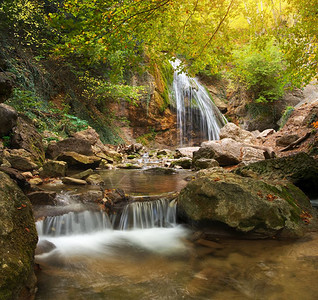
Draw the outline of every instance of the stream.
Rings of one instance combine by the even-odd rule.
[[[52,247],[51,251],[36,255],[36,262],[41,269],[37,271],[38,283],[37,300],[92,299],[133,300],[148,299],[257,299],[317,299],[318,291],[317,281],[318,277],[318,233],[312,233],[299,240],[293,241],[263,240],[240,240],[225,238],[215,238],[210,241],[201,238],[193,242],[193,232],[184,226],[177,223],[175,217],[176,201],[161,200],[159,195],[155,202],[136,202],[127,207],[120,216],[109,216],[97,210],[85,210],[47,218],[36,223],[39,234],[39,247]],[[139,170],[110,170],[103,174],[105,185],[110,188],[122,188],[127,193],[137,195],[156,195],[180,190],[187,182],[183,179],[190,174],[184,171],[171,175],[146,174]],[[46,187],[61,191],[60,198],[67,198],[74,188],[60,185]]]

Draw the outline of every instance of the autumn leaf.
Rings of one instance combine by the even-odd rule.
[[[267,194],[266,197],[267,200],[271,202],[275,200],[276,198],[277,200],[277,197],[271,194]]]

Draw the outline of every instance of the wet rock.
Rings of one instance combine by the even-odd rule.
[[[16,77],[13,73],[9,72],[0,72],[0,103],[1,103],[8,99],[12,94],[14,85],[16,78]]]
[[[157,151],[157,156],[171,156],[173,155],[173,151],[172,151],[168,149],[162,149]]]
[[[33,259],[37,241],[37,234],[30,201],[11,179],[5,174],[0,171],[0,208],[1,212],[0,225],[0,255],[1,259],[0,270],[0,299],[28,299],[25,297],[34,297],[36,289],[36,281],[33,269]]]
[[[229,138],[241,143],[253,144],[257,143],[257,140],[255,136],[250,132],[240,128],[240,127],[233,123],[228,122],[230,123],[225,124],[225,126],[220,129],[220,139]]]
[[[44,147],[42,142],[42,138],[33,124],[31,120],[26,117],[18,117],[16,126],[13,129],[13,133],[11,141],[11,146],[18,149],[21,148],[25,150],[32,155],[32,160],[40,166],[44,161],[45,157]]]
[[[99,165],[99,168],[102,169],[111,169],[112,167],[112,165],[108,163],[108,161],[104,159],[102,159]]]
[[[0,104],[0,136],[4,136],[9,134],[13,128],[17,123],[18,114],[15,109],[8,105],[4,104]]]
[[[85,179],[88,184],[93,185],[103,185],[104,182],[102,178],[99,174],[92,174],[90,175]]]
[[[284,147],[289,145],[294,142],[298,139],[299,139],[299,136],[296,134],[286,134],[276,140],[276,146],[280,147]]]
[[[47,205],[54,206],[57,204],[56,197],[56,192],[48,191],[37,191],[27,194],[28,197],[33,205]]]
[[[153,168],[146,169],[142,172],[152,174],[164,174],[166,175],[175,174],[177,173],[174,169],[161,167],[155,167]]]
[[[85,185],[88,183],[84,180],[78,179],[70,177],[66,177],[62,178],[62,180],[63,184],[72,185]]]
[[[31,178],[29,181],[29,184],[34,185],[39,185],[43,184],[43,180],[42,179],[38,177],[33,177],[35,178]]]
[[[219,165],[219,164],[215,159],[199,158],[201,159],[197,159],[194,164],[193,167],[195,170],[207,169],[220,166]]]
[[[189,183],[180,193],[178,199],[178,214],[181,219],[189,223],[195,228],[212,228],[218,223],[222,223],[239,232],[252,234],[261,238],[278,235],[286,237],[297,237],[302,235],[308,223],[312,222],[312,208],[309,200],[303,192],[295,186],[287,181],[275,182],[272,181],[268,182],[251,178],[245,178],[235,174],[225,172],[220,170],[195,179]]]
[[[98,167],[99,164],[101,160],[101,158],[94,156],[88,156],[80,154],[76,152],[64,152],[58,156],[56,160],[67,162],[67,163],[70,168],[72,167],[85,169]]]
[[[124,164],[119,164],[115,167],[122,169],[142,169],[142,165],[138,164],[135,164],[128,163]]]
[[[53,243],[46,240],[40,240],[37,245],[37,247],[35,251],[35,255],[39,255],[41,254],[48,253],[54,250],[56,247]]]
[[[99,190],[91,190],[85,192],[76,194],[72,194],[72,199],[73,199],[78,202],[86,203],[91,202],[96,202],[100,201],[103,197],[103,192]]]
[[[191,169],[192,165],[192,160],[191,158],[183,157],[185,158],[181,158],[176,160],[171,161],[170,167],[174,167],[179,166],[183,168],[184,169]]]
[[[48,158],[55,159],[60,155],[64,153],[65,152],[72,152],[88,156],[92,156],[93,154],[92,148],[90,142],[86,140],[80,138],[76,138],[72,137],[58,142],[54,141],[51,142],[48,147],[46,153]]]
[[[59,161],[49,160],[43,164],[43,169],[40,173],[40,176],[43,177],[62,177],[66,176],[67,169],[68,167],[67,162],[63,161]]]
[[[10,150],[9,154],[6,158],[14,169],[17,169],[23,171],[30,171],[38,168],[38,166],[33,160],[34,158],[30,153],[23,149],[14,149]]]

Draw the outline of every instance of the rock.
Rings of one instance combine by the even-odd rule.
[[[84,203],[91,202],[96,202],[100,201],[103,197],[103,195],[102,191],[96,190],[90,190],[85,192],[76,194],[72,194],[72,199],[76,200],[75,201]]]
[[[91,168],[97,168],[101,160],[101,158],[94,156],[88,156],[80,154],[76,152],[65,152],[61,154],[56,158],[58,161],[62,161],[67,162],[68,166],[71,167],[82,168],[86,169]]]
[[[16,126],[12,129],[13,133],[11,141],[11,146],[18,149],[21,148],[25,150],[31,154],[33,161],[40,165],[44,162],[45,157],[45,153],[44,148],[42,141],[42,136],[38,132],[34,125],[33,126],[32,121],[26,118],[18,117]]]
[[[271,180],[276,180],[287,179],[309,195],[311,194],[315,194],[318,192],[318,188],[317,184],[318,180],[318,165],[317,161],[307,154],[302,152],[286,157],[271,159],[252,163],[245,167],[237,168],[234,172],[237,174],[244,176],[250,176],[247,174],[251,171],[258,174],[263,178]]]
[[[242,129],[233,123],[228,122],[230,123],[225,124],[225,126],[220,129],[220,139],[229,138],[241,143],[253,144],[257,144],[257,140],[255,136],[250,132],[243,129]]]
[[[201,158],[211,159],[215,159],[221,166],[226,166],[235,165],[243,161],[246,162],[251,162],[265,159],[266,148],[258,146],[250,147],[249,145],[240,143],[232,139],[228,138],[225,138],[219,141],[215,141],[203,142],[201,147],[198,151],[194,152],[193,159],[193,164],[195,165],[197,160]],[[261,147],[263,149],[257,149]]]
[[[169,175],[178,173],[174,170],[175,169],[160,167],[155,167],[153,168],[146,169],[142,172],[146,173],[155,174],[162,174]]]
[[[4,136],[9,134],[13,128],[17,123],[18,114],[15,109],[5,104],[0,104],[0,136]]]
[[[124,169],[142,169],[142,165],[138,164],[135,164],[127,163],[125,164],[119,164],[118,163],[117,168]]]
[[[268,182],[251,178],[245,178],[232,173],[227,173],[223,171],[215,171],[211,173],[193,180],[180,192],[178,199],[178,212],[179,218],[186,221],[196,228],[206,227],[211,229],[215,224],[220,222],[239,232],[252,234],[262,238],[271,237],[277,235],[287,237],[297,237],[302,235],[305,229],[306,224],[312,222],[312,208],[309,200],[303,192],[295,186],[287,181],[275,182]]]
[[[172,151],[168,149],[162,149],[157,151],[157,156],[163,156],[161,157],[167,156],[171,156],[173,155],[173,151]]]
[[[0,103],[4,102],[6,100],[12,95],[14,83],[16,79],[16,77],[13,73],[9,72],[0,72]]]
[[[192,158],[193,157],[193,153],[196,151],[198,151],[200,147],[182,147],[184,148],[180,148],[176,149],[175,154],[175,158],[188,157]]]
[[[24,191],[28,191],[30,188],[30,184],[27,182],[25,177],[17,170],[10,167],[6,167],[2,166],[0,167],[0,171],[5,173],[10,176],[10,178],[14,180],[20,188]]]
[[[43,177],[65,177],[66,175],[67,169],[68,167],[67,162],[63,161],[59,161],[49,160],[43,164],[43,169],[40,173],[40,176]]]
[[[91,185],[103,185],[104,183],[103,179],[102,178],[99,174],[91,174],[93,175],[89,175],[86,179],[86,182]]]
[[[55,142],[57,141],[52,141],[49,145],[46,152],[48,158],[55,159],[60,155],[65,152],[73,152],[84,155],[88,156],[92,156],[93,154],[92,148],[90,142],[86,140],[80,138],[76,138],[72,137],[61,141]]]
[[[102,169],[111,169],[112,167],[112,165],[107,162],[109,161],[102,159],[99,165],[99,168]]]
[[[117,163],[122,161],[122,159],[123,159],[121,154],[115,151],[111,150],[105,150],[104,152],[106,156],[106,160],[109,162],[114,163],[112,162],[117,162]]]
[[[176,160],[171,161],[170,167],[174,167],[179,166],[183,168],[184,169],[191,169],[192,165],[192,160],[191,158],[183,157],[185,158],[180,158]]]
[[[0,299],[27,299],[35,296],[36,288],[36,280],[33,268],[34,263],[33,259],[37,241],[37,234],[30,201],[11,179],[5,174],[0,171],[0,209],[1,213],[0,224],[0,255],[1,259],[0,270]]]
[[[215,159],[211,159],[201,158],[196,160],[194,165],[193,166],[194,169],[196,170],[207,169],[220,166],[219,165],[219,164]]]
[[[38,168],[38,165],[33,161],[33,157],[30,153],[23,149],[14,149],[10,150],[9,154],[6,158],[9,162],[13,168],[23,171],[30,171]]]
[[[270,135],[274,134],[275,133],[277,132],[273,129],[267,129],[263,131],[258,134],[257,137],[258,138],[263,140],[264,139]]]
[[[72,178],[79,179],[85,179],[89,176],[95,173],[94,172],[92,169],[87,169],[89,170],[86,170],[82,172],[72,175]]]
[[[47,205],[54,206],[57,204],[56,197],[56,192],[50,191],[36,191],[28,194],[27,195],[33,205]]]
[[[100,141],[100,139],[99,135],[94,129],[90,127],[91,128],[89,128],[85,130],[74,133],[73,136],[74,138],[88,141],[90,145],[94,145]]]
[[[41,254],[48,253],[54,250],[56,247],[53,243],[46,240],[40,240],[35,251],[35,255],[39,255]]]
[[[72,185],[85,185],[88,183],[84,180],[78,179],[70,177],[66,177],[62,178],[62,180],[63,184]]]
[[[24,172],[20,174],[25,177],[27,179],[33,178],[33,174],[29,171],[28,172]]]
[[[38,177],[33,177],[35,178],[31,178],[29,181],[30,184],[33,185],[39,185],[43,184],[43,180],[42,179]]]
[[[276,146],[281,147],[285,147],[296,141],[300,137],[296,134],[286,134],[276,140]]]

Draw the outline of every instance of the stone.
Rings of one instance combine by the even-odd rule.
[[[50,191],[44,191],[40,190],[42,191],[37,191],[27,194],[27,196],[30,200],[33,206],[34,205],[47,205],[54,206],[57,204],[56,197],[56,192]]]
[[[84,180],[78,179],[70,177],[66,177],[62,178],[62,180],[63,184],[72,185],[85,185],[88,183]]]
[[[8,135],[12,130],[15,125],[16,127],[17,122],[18,114],[15,109],[8,105],[4,104],[0,104],[0,137],[3,136]]]
[[[268,136],[273,134],[277,132],[273,129],[267,129],[261,132],[257,135],[257,138],[264,139],[268,137]]]
[[[157,156],[163,156],[161,157],[166,156],[171,156],[173,155],[173,151],[172,151],[168,149],[162,149],[157,151]]]
[[[216,171],[212,172],[191,181],[180,193],[178,199],[178,215],[180,219],[192,225],[195,229],[202,228],[212,229],[216,222],[223,224],[236,231],[246,234],[251,234],[256,237],[263,238],[276,236],[285,237],[298,237],[303,235],[306,227],[311,222],[316,223],[316,219],[312,218],[313,212],[309,199],[302,191],[292,184],[286,181],[275,182],[273,181],[267,181],[244,177],[222,170]]]
[[[72,178],[79,179],[85,179],[89,176],[95,173],[94,172],[92,169],[88,169],[82,172],[78,173],[72,175]]]
[[[89,142],[91,146],[92,145],[95,145],[100,139],[99,135],[93,128],[89,127],[88,129],[74,133],[73,136],[74,138],[79,139],[85,140]]]
[[[40,240],[35,251],[35,255],[39,255],[41,254],[48,253],[54,250],[56,247],[53,243],[46,240]]]
[[[30,189],[30,185],[27,181],[25,177],[17,170],[10,167],[1,166],[0,169],[0,171],[5,173],[10,176],[10,178],[14,180],[17,184],[23,191],[27,191]]]
[[[257,174],[262,178],[270,180],[278,180],[287,179],[302,190],[309,195],[318,193],[318,164],[316,160],[312,157],[305,153],[301,152],[294,155],[278,158],[261,161],[249,164],[249,165],[244,167],[238,168],[234,171],[237,174],[244,176],[251,176],[247,174],[251,171]]]
[[[219,165],[219,164],[215,159],[199,158],[201,159],[197,159],[194,164],[193,167],[195,170],[207,169],[220,166]]]
[[[63,161],[60,161],[48,160],[43,164],[42,171],[40,172],[40,176],[43,177],[65,177],[68,167],[67,162]]]
[[[111,169],[112,167],[112,165],[108,163],[108,161],[104,159],[102,159],[99,165],[99,168],[102,169]]]
[[[32,155],[32,160],[40,166],[44,161],[45,157],[44,145],[43,147],[42,136],[38,132],[34,125],[33,125],[32,121],[25,117],[18,117],[16,126],[12,130],[11,146],[18,149],[22,148],[28,152]]]
[[[181,148],[177,148],[175,152],[175,158],[188,157],[192,158],[194,152],[199,150],[201,148],[199,147],[185,147]]]
[[[33,178],[33,174],[29,171],[28,172],[24,172],[20,174],[25,177],[27,179]]]
[[[191,158],[183,157],[185,158],[180,158],[176,160],[171,161],[170,167],[174,167],[179,166],[183,168],[184,169],[191,169],[192,165],[192,160]]]
[[[123,159],[121,154],[115,151],[111,150],[105,150],[104,152],[106,156],[106,160],[112,163],[114,162],[118,162],[117,163],[122,161],[122,159]]]
[[[88,184],[93,185],[103,185],[104,183],[103,179],[102,178],[99,174],[95,173],[95,174],[90,175],[85,179]]]
[[[30,153],[23,149],[14,149],[10,150],[9,154],[6,158],[9,162],[10,163],[12,168],[17,169],[23,171],[30,171],[38,168],[38,165],[33,161],[33,157]]]
[[[95,203],[99,201],[103,198],[103,192],[99,190],[88,190],[90,191],[83,192],[76,194],[72,194],[72,199],[73,199],[77,202],[88,203],[93,202]]]
[[[246,130],[240,128],[240,127],[233,123],[230,122],[224,125],[220,130],[220,139],[229,138],[241,143],[254,144],[258,143],[256,138],[252,133]]]
[[[174,170],[175,169],[160,167],[155,167],[153,168],[146,169],[142,172],[146,173],[155,174],[162,174],[169,175],[178,173]]]
[[[0,270],[0,299],[28,299],[34,297],[36,290],[36,279],[34,273],[34,254],[37,242],[37,234],[31,204],[29,200],[24,194],[10,178],[10,177],[2,172],[0,172],[0,209],[1,213],[0,224],[0,255],[1,259]]]
[[[52,141],[48,146],[46,153],[47,157],[53,159],[55,159],[60,155],[65,152],[73,152],[84,155],[89,156],[91,156],[95,153],[93,153],[91,145],[89,141],[80,138],[76,138],[72,137],[61,141],[55,142],[57,141]]]
[[[8,99],[12,94],[14,85],[16,78],[16,77],[13,73],[9,72],[0,72],[0,103],[1,103]]]
[[[64,152],[57,157],[56,160],[61,161],[67,162],[68,165],[71,169],[71,167],[88,169],[89,168],[97,168],[101,160],[101,158],[94,156],[88,156],[80,154],[76,152]]]
[[[300,137],[296,134],[286,134],[276,140],[276,146],[281,147],[285,147],[296,141]]]
[[[254,162],[264,160],[264,150],[259,149],[251,147],[242,147],[241,150],[241,161],[248,164]]]
[[[33,177],[35,178],[31,178],[29,181],[29,184],[34,185],[39,185],[43,184],[43,180],[42,179],[38,177]]]
[[[120,169],[142,169],[142,165],[138,164],[135,164],[128,163],[124,164],[118,164],[116,167]]]

